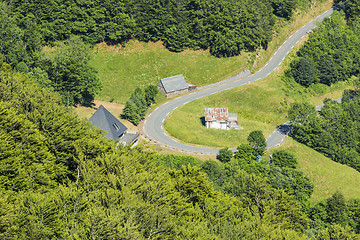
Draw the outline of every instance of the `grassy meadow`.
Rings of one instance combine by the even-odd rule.
[[[98,75],[103,85],[102,92],[95,98],[108,101],[113,99],[123,105],[137,86],[142,87],[152,84],[157,85],[160,79],[176,75],[183,74],[187,82],[200,86],[205,85],[225,79],[247,68],[249,56],[256,53],[245,53],[239,56],[228,58],[217,58],[210,55],[209,51],[200,50],[194,51],[188,50],[178,53],[171,52],[165,49],[160,42],[155,43],[149,42],[130,41],[125,47],[117,46],[108,46],[103,43],[96,46],[94,50],[90,65],[98,71]]]
[[[285,143],[279,148],[294,153],[298,160],[298,168],[306,174],[312,181],[315,187],[310,202],[315,203],[329,197],[338,190],[343,193],[344,197],[348,199],[360,198],[360,188],[356,187],[360,185],[360,172],[359,172],[352,168],[335,162],[312,149],[304,145],[297,142],[291,138],[286,138]]]

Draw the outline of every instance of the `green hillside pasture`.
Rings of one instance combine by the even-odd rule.
[[[290,53],[277,70],[262,80],[203,98],[189,103],[173,111],[165,121],[164,126],[167,132],[173,137],[182,142],[198,145],[214,147],[236,147],[242,143],[246,143],[247,137],[251,131],[258,130],[262,130],[266,138],[280,125],[287,121],[287,112],[291,103],[298,101],[309,102],[315,105],[320,105],[326,97],[334,99],[341,97],[343,90],[350,87],[349,83],[343,82],[338,82],[330,87],[322,84],[313,85],[308,88],[303,87],[292,81],[283,81],[284,69],[288,68],[297,50],[306,39],[303,39]],[[211,108],[213,107],[228,108],[230,112],[238,113],[239,125],[244,128],[241,130],[232,130],[208,129],[202,124],[201,119],[204,115],[204,108]]]
[[[235,147],[242,143],[246,142],[246,138],[252,130],[262,130],[267,136],[275,129],[277,125],[285,121],[284,116],[280,114],[282,107],[278,100],[281,99],[281,91],[278,91],[280,82],[276,81],[275,82],[267,81],[262,81],[244,86],[224,92],[206,97],[189,103],[177,109],[169,115],[164,124],[165,128],[170,135],[186,143],[199,144],[206,146],[217,147]],[[241,130],[231,130],[209,129],[204,126],[201,119],[204,115],[204,108],[209,108],[212,107],[227,107],[230,112],[234,112],[238,114],[239,125],[244,128]]]
[[[277,127],[287,121],[287,111],[291,102],[298,101],[307,101],[316,104],[321,104],[323,99],[330,96],[336,98],[341,96],[343,90],[349,86],[340,83],[331,87],[324,88],[324,97],[320,97],[309,89],[303,92],[294,90],[290,91],[291,97],[283,90],[284,84],[280,79],[278,71],[262,81],[246,85],[220,93],[209,96],[189,103],[173,111],[165,121],[164,126],[169,135],[183,142],[198,145],[217,147],[235,147],[242,143],[245,143],[248,135],[251,131],[258,130],[262,130],[266,138],[270,135]],[[221,107],[228,108],[230,112],[234,112],[238,114],[239,125],[244,128],[241,130],[232,130],[208,129],[202,123],[201,118],[204,117],[204,108],[210,108],[212,107]],[[331,95],[327,92],[334,92]]]
[[[360,198],[360,177],[360,173],[354,169],[344,165],[335,162],[312,149],[304,145],[297,142],[290,138],[286,138],[284,146],[279,148],[286,150],[295,154],[299,163],[299,169],[303,171],[311,180],[315,187],[313,195],[311,197],[311,202],[316,203],[324,199],[329,197],[338,190],[344,194],[347,199]]]
[[[170,52],[163,47],[161,42],[153,43],[151,42],[147,43],[135,41],[130,41],[125,47],[115,46],[107,46],[103,43],[96,46],[91,60],[89,64],[98,71],[98,75],[103,85],[103,89],[97,97],[99,99],[108,101],[113,99],[123,105],[137,86],[142,87],[152,84],[157,85],[160,79],[176,75],[183,74],[187,82],[197,85],[205,85],[222,80],[234,75],[248,67],[247,62],[251,53],[244,53],[240,56],[228,58],[217,58],[210,55],[209,51],[200,50],[194,51],[187,50],[179,53]]]

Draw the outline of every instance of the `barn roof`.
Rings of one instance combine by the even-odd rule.
[[[128,128],[124,125],[114,116],[104,107],[100,105],[96,112],[95,112],[89,120],[95,126],[101,129],[106,131],[108,133],[105,137],[109,139],[115,140],[121,136],[127,129]]]
[[[168,93],[173,92],[185,89],[189,88],[188,87],[188,86],[183,75],[182,74],[180,75],[174,76],[166,78],[160,80],[159,85],[161,87],[163,87],[167,94]]]
[[[205,121],[222,121],[229,120],[229,115],[228,108],[205,108],[204,111],[205,117]]]

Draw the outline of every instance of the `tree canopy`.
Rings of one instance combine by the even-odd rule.
[[[310,33],[308,41],[303,45],[297,53],[298,57],[291,64],[290,74],[296,82],[303,86],[308,87],[312,84],[320,83],[330,85],[339,81],[344,81],[353,75],[355,75],[359,72],[360,62],[360,53],[359,24],[356,24],[357,18],[346,23],[344,13],[335,11],[330,18],[325,19]],[[346,4],[352,7],[346,9],[348,19],[352,19],[354,15],[349,12],[357,9],[351,5],[353,1],[350,1]]]
[[[276,17],[290,19],[292,12],[297,5],[297,1],[291,0],[282,1],[248,0],[238,0],[234,1],[226,0],[217,1],[213,0],[168,0],[164,1],[156,0],[134,0],[78,1],[73,0],[65,1],[55,0],[46,2],[40,2],[36,0],[6,0],[17,16],[25,25],[34,26],[43,41],[47,44],[65,40],[74,35],[80,36],[87,43],[93,44],[102,41],[114,44],[118,43],[123,44],[129,39],[134,38],[144,41],[155,41],[162,40],[165,46],[172,51],[181,51],[187,48],[196,49],[201,48],[205,49],[210,48],[213,55],[221,57],[238,55],[242,50],[253,50],[260,46],[266,47],[271,38]]]
[[[11,239],[87,239],[91,238],[102,239],[188,239],[231,239],[235,238],[252,239],[256,236],[268,239],[289,238],[294,239],[304,239],[302,233],[307,226],[307,219],[299,203],[282,190],[274,189],[259,177],[249,175],[238,168],[229,169],[229,174],[236,178],[226,186],[228,193],[216,191],[205,172],[201,171],[199,167],[188,165],[177,169],[169,170],[159,165],[158,158],[164,158],[155,153],[141,148],[115,148],[115,143],[105,138],[100,131],[87,122],[81,120],[61,104],[60,95],[41,88],[24,74],[14,72],[8,64],[2,64],[0,71],[0,150],[1,165],[0,170],[0,237]],[[179,161],[197,163],[191,158],[168,156],[175,162]],[[235,182],[240,183],[241,188],[231,189]]]
[[[253,148],[255,156],[259,155],[263,155],[264,152],[266,148],[266,140],[262,132],[263,131],[257,130],[250,133],[247,139],[250,145]]]
[[[358,112],[360,100],[356,95],[352,100],[346,100],[341,103],[329,100],[325,100],[323,108],[321,110],[320,114],[314,114],[306,115],[306,120],[300,121],[292,121],[291,125],[292,127],[291,135],[298,141],[305,144],[318,151],[337,162],[348,165],[360,171],[360,164],[358,142],[359,144],[359,118],[360,114]],[[314,109],[310,110],[314,113]]]

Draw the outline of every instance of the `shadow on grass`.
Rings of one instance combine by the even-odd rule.
[[[95,107],[95,103],[91,102],[92,103],[82,103],[81,106],[85,107],[89,107],[95,109],[97,109]]]
[[[205,124],[205,117],[200,117],[200,120],[203,126],[207,126]]]

